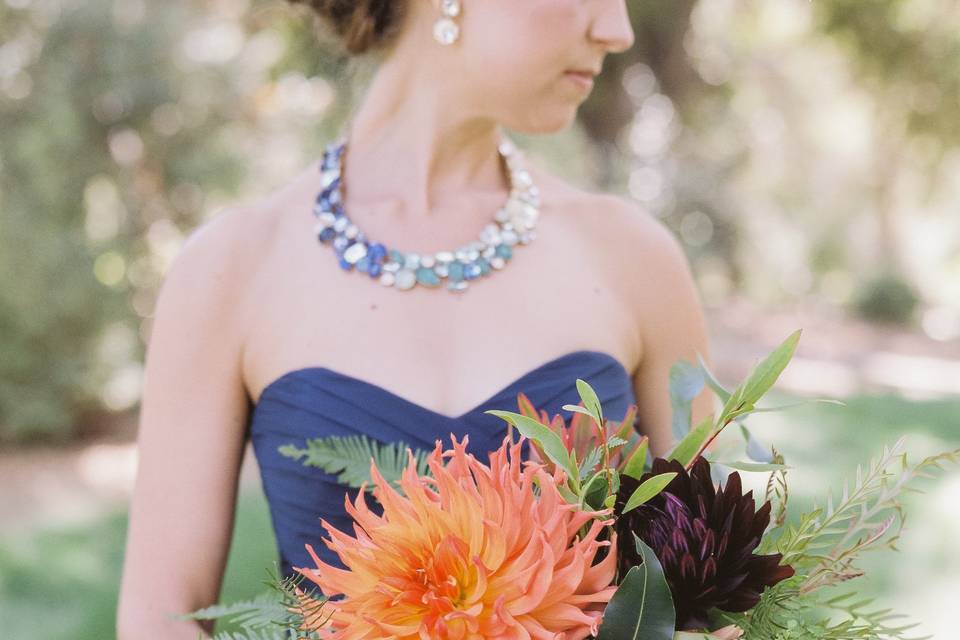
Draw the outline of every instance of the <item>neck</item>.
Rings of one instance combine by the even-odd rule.
[[[505,200],[509,192],[509,181],[496,149],[504,137],[499,124],[472,111],[470,105],[457,102],[449,92],[457,90],[455,82],[439,83],[432,81],[415,65],[399,65],[387,60],[379,68],[345,133],[347,140],[343,171],[344,194],[353,202],[385,208],[393,215],[412,221],[438,216],[441,211],[456,211],[458,202],[476,196]]]

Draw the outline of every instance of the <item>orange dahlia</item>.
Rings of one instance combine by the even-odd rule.
[[[521,441],[512,445],[508,435],[499,449],[489,455],[489,466],[466,453],[466,435],[460,443],[453,437],[453,450],[443,450],[439,440],[428,461],[432,477],[417,477],[414,464],[409,464],[400,481],[401,494],[371,465],[374,495],[384,508],[381,516],[368,509],[362,488],[353,503],[346,499],[346,508],[355,521],[353,537],[322,521],[330,537],[323,540],[342,559],[345,570],[326,564],[306,545],[317,567],[295,569],[317,584],[328,600],[322,616],[307,616],[302,629],[318,631],[321,637],[342,640],[383,638],[408,639],[494,639],[579,640],[597,632],[603,610],[616,588],[612,583],[616,572],[615,534],[606,542],[597,537],[611,519],[602,520],[610,511],[586,511],[565,502],[555,486],[563,479],[562,470],[549,475],[542,466],[528,461],[521,465]],[[593,564],[599,547],[612,545],[602,561]]]

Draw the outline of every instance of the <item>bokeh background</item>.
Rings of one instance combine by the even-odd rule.
[[[754,435],[787,455],[793,514],[808,507],[905,433],[912,460],[960,445],[960,4],[956,0],[673,0],[629,3],[637,45],[610,60],[572,130],[548,138],[513,136],[528,152],[577,185],[621,193],[670,225],[687,249],[708,314],[717,375],[731,386],[797,327],[804,330],[797,353],[767,401],[770,406],[815,397],[841,398],[846,406],[818,403],[747,419]],[[0,0],[0,627],[5,638],[111,638],[126,525],[125,513],[136,465],[135,437],[143,358],[157,288],[188,233],[224,206],[265,195],[318,155],[361,96],[371,66],[343,59],[319,39],[309,13],[280,1]],[[939,640],[960,636],[955,608],[960,586],[960,472],[950,468],[905,498],[910,516],[896,552],[867,555],[861,564],[871,575],[857,590],[903,613]],[[276,556],[257,472],[248,457],[223,600],[258,594]],[[644,277],[643,256],[637,256],[635,277]]]

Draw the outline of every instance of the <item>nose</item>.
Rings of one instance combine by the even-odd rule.
[[[635,41],[634,33],[628,12],[625,0],[614,0],[600,3],[603,7],[592,26],[591,35],[594,40],[604,44],[609,52],[618,53],[629,49]]]

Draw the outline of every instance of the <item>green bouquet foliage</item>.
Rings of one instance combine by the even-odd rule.
[[[614,517],[619,537],[617,590],[607,606],[596,640],[695,640],[715,638],[707,629],[733,624],[746,640],[924,640],[907,635],[916,624],[896,624],[899,614],[869,608],[872,601],[856,598],[856,581],[865,575],[854,563],[867,550],[895,547],[906,516],[898,498],[912,482],[947,463],[960,461],[960,449],[929,456],[915,464],[908,463],[904,438],[887,448],[864,469],[857,467],[854,483],[845,482],[836,503],[831,492],[823,505],[787,521],[787,475],[790,468],[776,448],[764,446],[743,422],[750,413],[781,410],[788,407],[761,408],[756,405],[772,387],[792,357],[800,337],[799,329],[760,362],[738,388],[728,392],[704,364],[677,363],[670,374],[676,442],[664,459],[650,456],[647,438],[634,430],[635,406],[619,422],[605,419],[596,393],[584,379],[576,380],[581,403],[562,407],[574,413],[569,423],[536,410],[522,392],[518,396],[519,412],[489,410],[530,441],[538,463],[553,471],[562,470],[560,492],[568,502]],[[386,480],[397,480],[408,464],[423,465],[425,451],[402,455],[403,443],[378,443],[361,436],[311,439],[305,448],[282,446],[281,453],[334,474],[349,488],[369,484],[372,462]],[[194,617],[246,616],[245,635],[220,635],[216,638],[296,638],[297,616],[278,616],[275,602],[268,599],[194,612]],[[725,428],[736,422],[743,440],[745,460],[712,461],[709,446]],[[689,404],[707,385],[723,403],[719,413],[693,426]],[[751,494],[740,495],[740,472],[769,474],[760,509]],[[288,602],[294,602],[297,589],[291,584],[275,579],[271,585]],[[721,481],[716,488],[710,477],[719,473]],[[735,469],[724,478],[719,468]],[[314,602],[322,610],[322,595]]]

